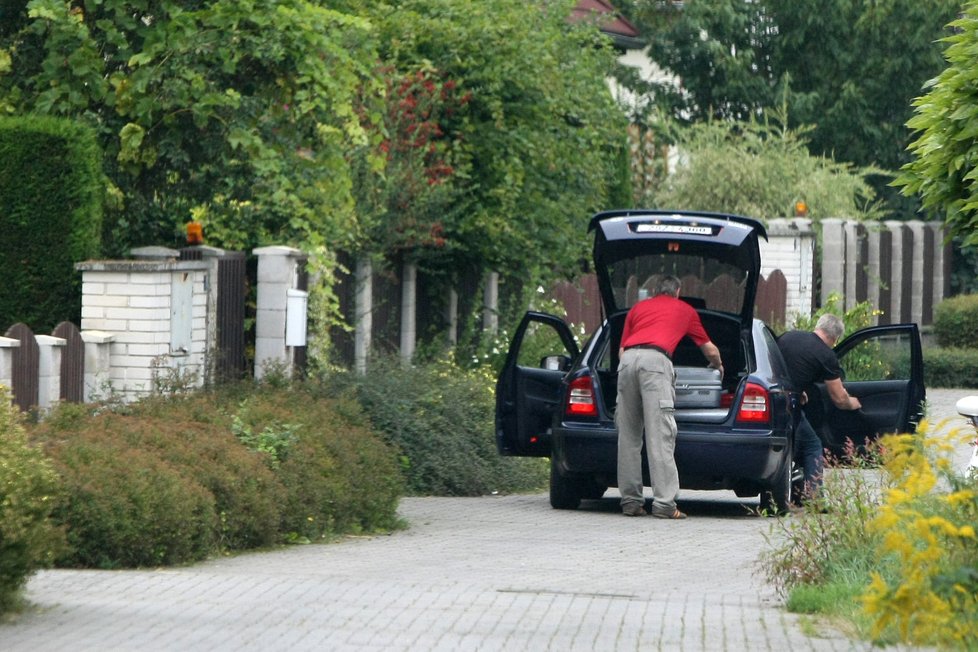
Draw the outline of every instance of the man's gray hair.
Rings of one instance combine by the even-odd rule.
[[[670,275],[666,275],[660,279],[655,290],[657,295],[666,294],[674,296],[679,292],[681,286],[681,282],[676,276]]]
[[[833,314],[826,313],[819,318],[816,324],[815,329],[823,332],[835,341],[840,339],[844,331],[844,323],[841,318]]]

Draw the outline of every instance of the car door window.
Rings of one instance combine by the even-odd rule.
[[[862,341],[839,357],[846,382],[865,381],[911,380],[912,374],[912,335],[904,332],[894,332]]]
[[[553,324],[541,322],[532,322],[528,327],[521,346],[518,351],[517,364],[522,367],[537,367],[546,368],[548,359],[558,357],[570,358],[573,354],[564,343],[559,332]]]

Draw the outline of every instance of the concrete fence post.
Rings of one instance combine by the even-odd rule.
[[[287,314],[291,306],[306,306],[300,301],[289,302],[290,295],[299,292],[299,278],[308,257],[297,249],[283,246],[270,246],[256,249],[252,252],[258,257],[258,276],[256,322],[255,365],[255,378],[259,380],[279,366],[291,377],[296,363],[296,347],[305,346],[305,342],[287,341],[287,328],[290,320],[306,320],[306,314]]]
[[[933,300],[933,248],[932,233],[922,221],[916,220],[907,221],[907,226],[912,236],[911,253],[909,260],[904,261],[912,267],[911,285],[911,321],[920,324],[928,324],[932,322]]]
[[[836,218],[822,219],[823,238],[821,275],[821,291],[820,295],[822,306],[826,303],[830,294],[837,293],[844,296],[846,290],[847,266],[846,238],[844,221]]]
[[[950,294],[952,251],[951,243],[945,241],[945,233],[943,221],[932,221],[925,224],[926,228],[930,230],[933,243],[933,253],[934,257],[933,268],[934,272],[933,285],[933,302],[934,308]]]
[[[867,230],[868,251],[867,278],[867,298],[871,305],[881,313],[873,319],[873,324],[888,324],[893,323],[891,316],[892,264],[892,234],[890,230],[879,224]]]
[[[12,388],[12,376],[13,350],[20,346],[20,341],[16,339],[0,336],[0,385],[5,385],[8,389]]]
[[[62,349],[66,344],[66,339],[47,335],[35,335],[35,339],[38,345],[39,356],[38,361],[38,407],[42,410],[48,410],[60,401],[60,385]]]

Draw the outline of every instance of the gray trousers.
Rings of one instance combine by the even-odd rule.
[[[661,352],[651,349],[629,349],[622,354],[618,369],[618,388],[615,421],[618,429],[618,483],[622,505],[644,504],[641,450],[643,443],[643,429],[653,492],[653,508],[654,513],[671,514],[676,508],[676,500],[679,490],[679,480],[674,454],[677,430],[675,419],[675,374],[671,360]]]

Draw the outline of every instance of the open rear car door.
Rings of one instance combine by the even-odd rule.
[[[499,454],[518,456],[549,456],[551,451],[551,431],[554,414],[560,409],[561,393],[561,382],[572,362],[579,355],[579,349],[567,324],[561,319],[553,315],[531,311],[526,313],[515,333],[496,387],[496,441]]]
[[[913,432],[922,416],[925,397],[922,350],[917,324],[899,324],[861,329],[834,347],[843,371],[843,382],[849,394],[860,399],[862,409],[855,411],[840,410],[833,405],[823,384],[818,384],[818,394],[806,407],[806,413],[827,448],[836,455],[843,455],[850,444],[858,450],[882,434],[897,432]]]

